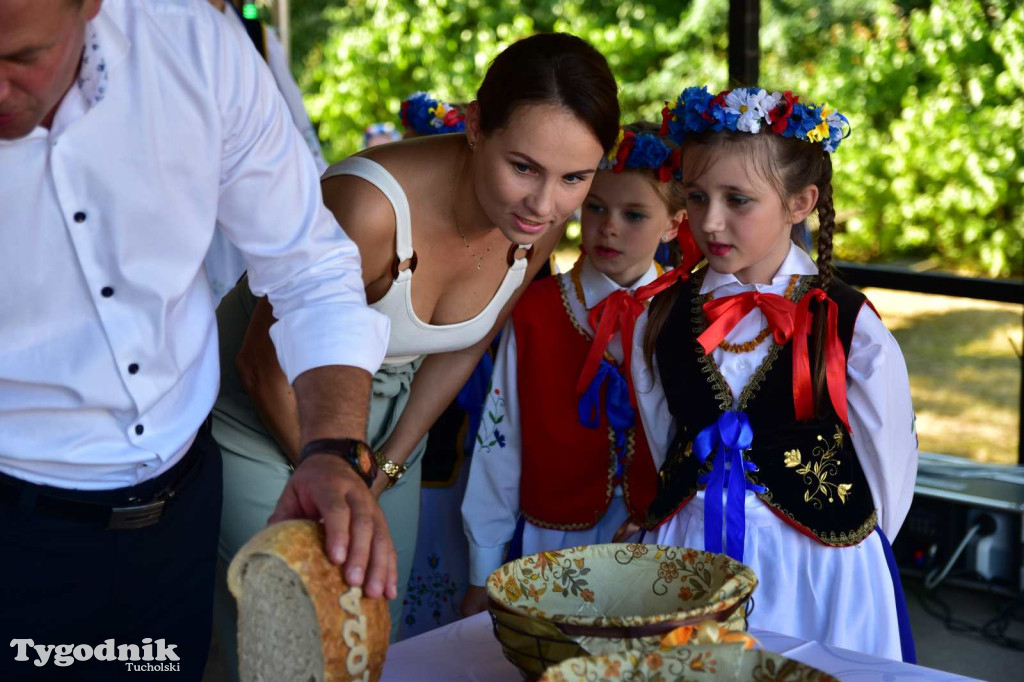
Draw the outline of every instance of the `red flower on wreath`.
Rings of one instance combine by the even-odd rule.
[[[771,125],[771,130],[779,135],[787,129],[789,119],[793,111],[793,107],[799,100],[799,96],[793,96],[792,92],[788,90],[783,93],[783,101],[770,113]]]
[[[444,126],[454,126],[466,119],[464,115],[460,113],[457,109],[451,108],[446,113],[443,119]]]
[[[673,177],[681,168],[681,149],[676,147],[669,155],[658,170],[659,182],[669,182]]]
[[[616,162],[613,168],[613,172],[620,173],[624,168],[627,160],[635,144],[636,138],[634,133],[630,131],[626,131],[621,142],[619,144],[616,155]]]
[[[659,136],[664,137],[667,135],[669,128],[669,122],[674,118],[671,112],[670,104],[666,101],[666,106],[662,110],[662,123],[659,132]]]

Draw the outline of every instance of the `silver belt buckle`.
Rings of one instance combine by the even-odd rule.
[[[112,509],[107,529],[112,530],[126,530],[143,528],[156,524],[160,519],[164,510],[166,500],[160,500],[149,504],[126,507],[116,507]]]

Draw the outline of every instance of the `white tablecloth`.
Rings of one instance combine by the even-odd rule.
[[[395,644],[388,651],[381,682],[523,682],[519,671],[503,657],[500,645],[494,637],[489,614],[482,613]],[[972,679],[949,673],[875,657],[765,631],[750,632],[768,649],[832,674],[844,682],[923,680],[933,682]]]

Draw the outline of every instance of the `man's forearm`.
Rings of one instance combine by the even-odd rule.
[[[293,386],[299,413],[302,444],[321,438],[349,438],[365,440],[372,380],[372,375],[365,370],[350,366],[331,365],[315,368],[302,373],[295,380]]]

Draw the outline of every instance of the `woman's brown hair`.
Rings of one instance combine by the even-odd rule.
[[[606,152],[613,146],[618,135],[620,111],[617,96],[617,85],[604,56],[583,39],[564,33],[548,33],[535,35],[516,42],[499,54],[491,64],[477,93],[481,119],[481,131],[488,134],[505,127],[516,108],[524,104],[552,103],[566,108],[589,127]]]

